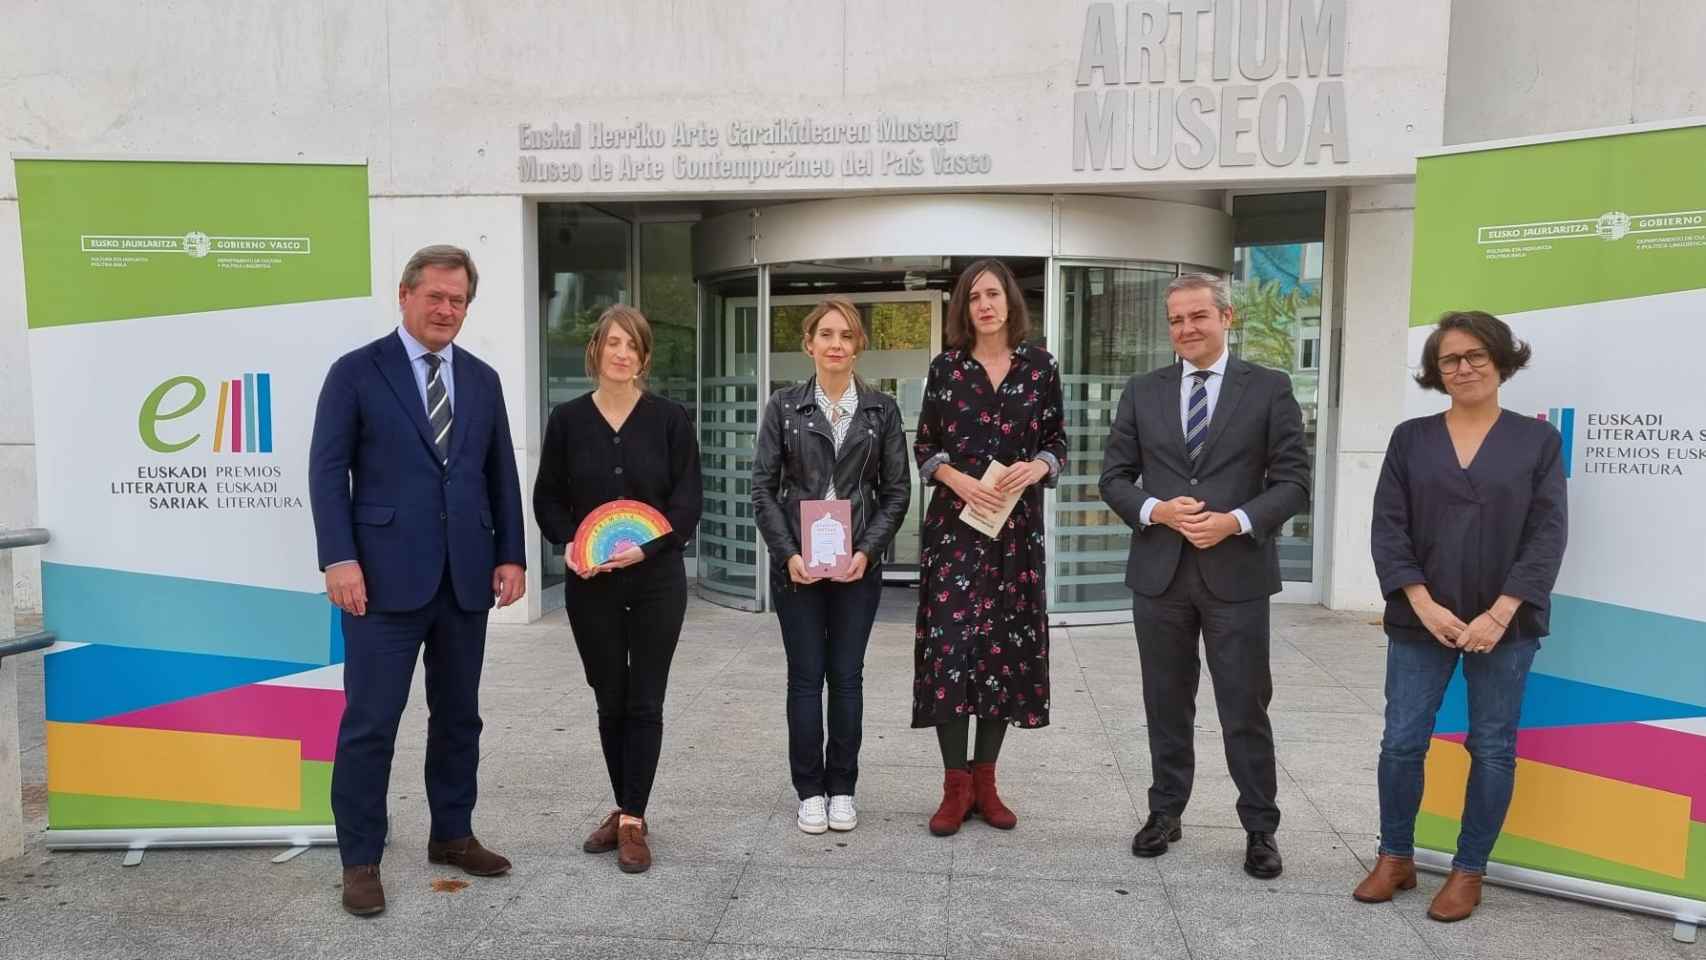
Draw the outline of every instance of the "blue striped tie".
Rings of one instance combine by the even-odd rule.
[[[441,365],[444,359],[437,354],[429,353],[423,356],[429,367],[427,387],[428,421],[434,436],[435,449],[442,465],[447,465],[450,442],[449,434],[452,426],[452,412],[447,389],[441,377]]]
[[[1208,395],[1206,388],[1207,378],[1213,374],[1210,370],[1192,371],[1191,375],[1195,380],[1189,398],[1186,417],[1186,446],[1189,459],[1194,465],[1200,454],[1207,434],[1209,423]]]

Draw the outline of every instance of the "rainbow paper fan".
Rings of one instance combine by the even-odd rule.
[[[641,546],[672,531],[672,527],[662,513],[646,503],[630,499],[620,499],[602,505],[591,512],[581,523],[575,535],[571,556],[576,566],[584,570],[607,562],[617,554],[631,547]]]

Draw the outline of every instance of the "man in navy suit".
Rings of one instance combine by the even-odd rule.
[[[488,611],[519,600],[525,588],[522,500],[506,410],[497,372],[465,350],[452,346],[476,292],[478,274],[468,252],[454,246],[434,245],[417,251],[404,269],[399,287],[401,327],[333,363],[319,396],[310,455],[310,499],[329,600],[343,611],[346,707],[340,726],[331,795],[343,868],[343,906],[355,916],[377,915],[386,905],[378,868],[387,834],[387,796],[396,734],[408,697],[415,663],[423,648],[429,717],[425,779],[431,818],[428,858],[481,877],[509,871],[509,860],[481,846],[471,831],[481,727],[477,701]]]

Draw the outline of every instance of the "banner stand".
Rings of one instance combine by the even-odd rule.
[[[125,829],[81,829],[49,830],[44,834],[46,848],[55,851],[98,850],[126,850],[139,855],[126,860],[126,865],[135,865],[141,852],[153,848],[199,848],[285,846],[298,851],[314,846],[336,845],[335,830],[329,826],[301,826],[297,827],[224,827]]]
[[[1541,894],[1561,897],[1595,905],[1658,916],[1674,920],[1673,939],[1683,943],[1696,943],[1699,925],[1706,924],[1706,902],[1698,901],[1621,886],[1507,865],[1495,861],[1489,863],[1484,879],[1499,885]],[[1414,852],[1415,863],[1418,868],[1441,874],[1450,873],[1453,854],[1419,847]]]
[[[54,536],[41,556],[44,627],[59,639],[43,656],[48,829],[43,839],[49,850],[122,849],[131,866],[150,848],[284,845],[287,858],[311,846],[336,843],[329,789],[344,698],[341,612],[329,603],[317,564],[308,497],[308,451],[319,390],[329,364],[373,335],[386,316],[372,297],[369,192],[366,163],[14,155],[34,407],[39,517]]]

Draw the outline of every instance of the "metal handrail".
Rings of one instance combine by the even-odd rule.
[[[22,528],[9,530],[0,529],[0,550],[43,545],[49,542],[50,538],[49,531],[43,528]]]
[[[45,649],[53,645],[56,641],[55,635],[48,631],[38,631],[0,642],[0,659]]]
[[[0,640],[0,659],[7,657],[41,650],[51,646],[57,641],[53,633],[45,631],[38,631],[29,634]],[[22,528],[9,530],[0,529],[0,550],[43,545],[50,541],[49,531],[42,528]]]

